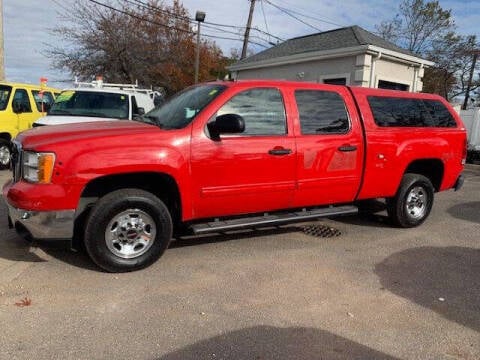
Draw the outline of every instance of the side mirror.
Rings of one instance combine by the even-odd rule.
[[[215,140],[219,140],[221,134],[230,134],[241,133],[245,131],[245,123],[244,118],[237,114],[225,114],[219,116],[213,121],[207,124],[207,125],[211,138]]]
[[[138,115],[143,116],[145,113],[145,109],[142,107],[138,107],[137,110],[136,115]]]

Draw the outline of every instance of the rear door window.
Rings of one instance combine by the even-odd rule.
[[[313,134],[343,134],[349,131],[350,127],[348,114],[346,108],[343,98],[336,92],[319,90],[298,90],[294,92],[297,104],[302,134],[306,135]]]

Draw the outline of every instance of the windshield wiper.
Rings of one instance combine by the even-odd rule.
[[[107,114],[95,112],[82,112],[80,113],[74,114],[78,116],[96,117],[109,118],[109,117],[105,115]]]
[[[46,115],[73,115],[75,114],[71,114],[70,111],[66,110],[63,110],[59,109],[57,110],[52,110]]]
[[[156,125],[160,128],[163,128],[163,124],[161,123],[159,118],[157,116],[151,115],[145,115],[141,117],[142,120],[146,120],[146,122],[148,122],[154,125]]]

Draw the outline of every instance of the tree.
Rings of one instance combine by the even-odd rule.
[[[431,60],[435,62],[435,66],[426,70],[424,80],[424,91],[439,94],[450,100],[465,94],[467,90],[474,52],[477,47],[476,37],[472,35],[468,36],[463,36],[453,33],[449,33],[442,39],[432,44],[432,48],[427,53],[427,57]],[[473,91],[480,86],[480,79],[476,78],[470,85],[470,90]]]
[[[85,0],[78,0],[72,7],[63,12],[64,23],[52,30],[54,34],[63,40],[64,46],[51,47],[47,54],[52,58],[53,66],[65,70],[82,79],[92,79],[96,75],[103,75],[106,82],[131,83],[136,81],[147,86],[153,85],[165,88],[168,93],[175,93],[194,82],[194,56],[196,45],[195,33],[187,11],[177,0],[169,7],[157,0],[151,0],[147,3],[133,6],[131,1],[113,5],[104,1],[104,6]],[[200,60],[199,79],[203,81],[225,76],[225,65],[227,60],[214,42],[203,40],[200,47]]]
[[[386,39],[398,44],[416,54],[421,55],[431,48],[432,43],[442,38],[448,33],[455,29],[454,21],[451,15],[451,10],[443,10],[440,6],[438,1],[410,0],[403,0],[399,6],[400,13],[396,15],[392,21],[383,22],[376,27],[379,34]]]
[[[390,21],[383,22],[376,27],[379,35],[419,56],[435,62],[435,67],[425,69],[424,84],[424,91],[440,94],[449,100],[465,94],[467,88],[468,76],[472,61],[472,51],[478,46],[476,37],[472,35],[468,36],[459,35],[455,32],[456,27],[450,11],[441,8],[438,1],[410,0],[403,0],[399,7],[399,13]],[[474,88],[478,87],[478,81],[473,84]]]

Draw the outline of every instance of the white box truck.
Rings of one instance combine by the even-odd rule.
[[[461,110],[460,115],[465,125],[467,132],[468,147],[467,150],[467,162],[476,162],[480,161],[480,107],[466,110]]]

